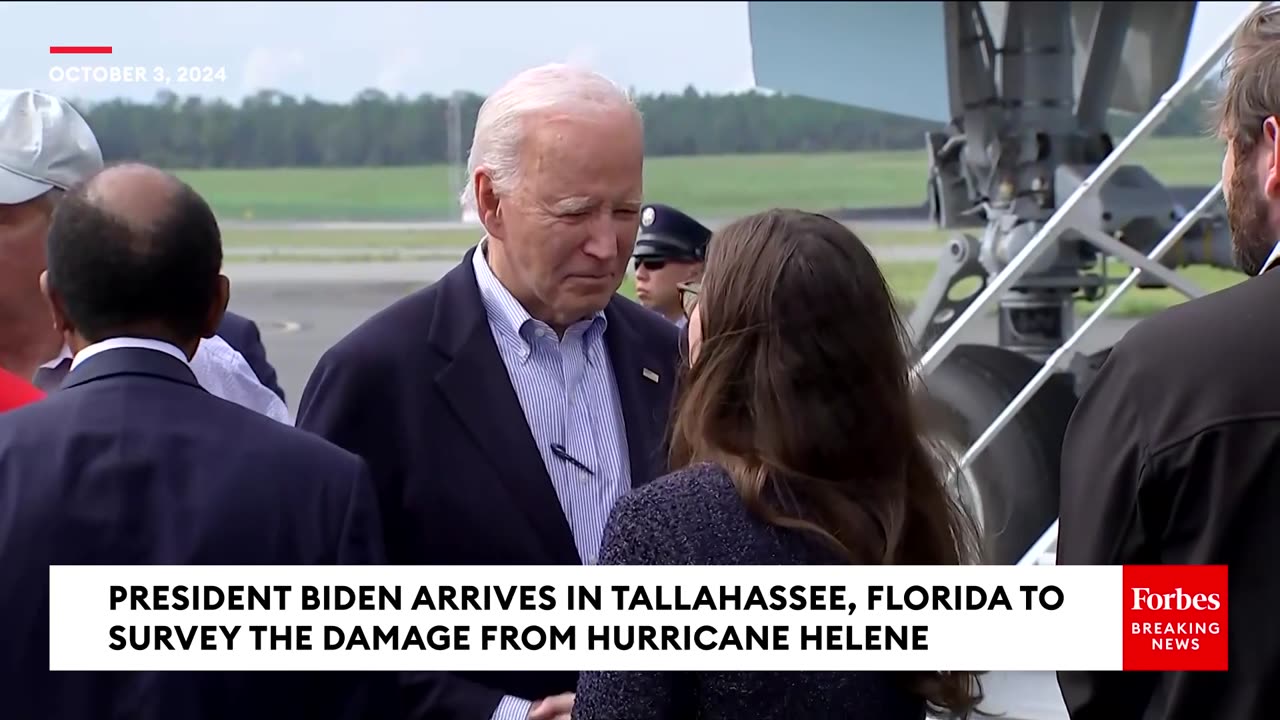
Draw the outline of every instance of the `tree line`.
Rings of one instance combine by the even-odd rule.
[[[237,104],[161,92],[151,104],[117,100],[93,104],[75,103],[96,133],[107,160],[132,159],[170,168],[216,167],[220,168],[382,166],[460,163],[464,157],[483,96],[469,92],[448,96],[393,97],[373,89],[361,92],[350,103],[328,103],[265,89]],[[938,124],[799,97],[759,93],[707,94],[690,87],[683,92],[640,96],[637,101],[646,119],[646,149],[650,156],[922,149],[924,132],[941,129]],[[1205,126],[1204,106],[1215,90],[1209,87],[1176,107],[1157,135],[1188,135],[1202,133]],[[1124,132],[1133,120],[1118,119],[1115,131]]]

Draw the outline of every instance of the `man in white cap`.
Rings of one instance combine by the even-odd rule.
[[[72,356],[55,326],[39,286],[39,277],[46,267],[45,238],[61,194],[78,186],[105,167],[98,141],[81,115],[67,101],[34,90],[0,90],[0,368],[27,379],[46,391],[56,390],[70,365]],[[202,341],[191,365],[201,385],[213,394],[289,424],[289,415],[283,401],[260,381],[244,357],[219,336]]]

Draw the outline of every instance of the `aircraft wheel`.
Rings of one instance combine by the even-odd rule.
[[[1058,515],[1059,467],[1062,439],[1077,397],[1070,376],[1061,373],[1053,376],[1001,431],[983,453],[961,473],[956,489],[980,526],[983,538],[984,564],[1015,564],[1044,532]],[[924,380],[927,388],[925,415],[931,434],[957,460],[1040,369],[1041,364],[1013,351],[986,345],[960,345]]]

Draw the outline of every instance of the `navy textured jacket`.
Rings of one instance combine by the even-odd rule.
[[[756,720],[873,718],[877,720],[924,720],[925,702],[904,689],[900,679],[891,673],[858,672],[582,672],[573,711],[574,720],[672,720],[690,718],[705,720]],[[601,565],[755,565],[844,564],[842,560],[810,538],[764,523],[749,512],[726,471],[718,465],[700,464],[671,474],[632,492],[616,504],[602,543]]]

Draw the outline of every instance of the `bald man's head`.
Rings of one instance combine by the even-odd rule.
[[[82,194],[86,202],[132,227],[142,230],[156,226],[172,214],[176,199],[185,192],[193,194],[191,190],[175,177],[161,170],[139,163],[127,163],[106,168],[88,180],[84,185]]]
[[[60,322],[90,343],[129,334],[168,340],[183,347],[198,345],[199,339],[213,335],[225,309],[228,293],[226,278],[221,276],[222,252],[220,234],[213,212],[197,193],[176,177],[152,167],[133,163],[107,167],[65,198],[55,213],[47,239],[48,261],[46,288]]]

